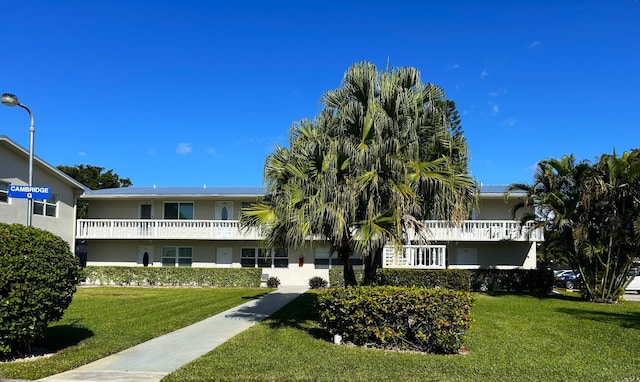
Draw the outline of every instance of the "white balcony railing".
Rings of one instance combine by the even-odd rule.
[[[460,223],[454,223],[447,221],[425,221],[426,235],[427,240],[432,241],[540,241],[544,241],[543,228],[535,228],[533,223],[529,223],[523,226],[518,221],[490,220],[468,220]]]
[[[232,220],[159,220],[137,219],[120,219],[116,220],[106,219],[79,219],[77,223],[77,231],[76,235],[78,239],[183,239],[220,240],[260,240],[262,236],[259,231],[254,229],[246,230],[241,230],[238,221]]]
[[[213,240],[259,240],[263,238],[259,230],[255,229],[247,230],[241,230],[237,220],[158,220],[136,219],[78,219],[77,224],[77,230],[76,235],[78,239],[190,239]],[[445,221],[425,221],[427,240],[432,242],[445,241],[500,241],[504,240],[519,241],[544,241],[542,228],[535,228],[530,224],[523,227],[516,221],[471,220],[456,224]],[[416,235],[409,235],[409,240],[415,243]]]
[[[393,247],[385,247],[383,253],[383,268],[400,268],[423,269],[442,269],[446,268],[446,245],[427,245],[423,246],[415,245],[406,245],[400,252]]]

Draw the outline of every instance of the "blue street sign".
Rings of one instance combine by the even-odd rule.
[[[9,185],[8,196],[12,198],[34,199],[41,200],[45,200],[50,198],[50,187],[37,186],[17,185]]]

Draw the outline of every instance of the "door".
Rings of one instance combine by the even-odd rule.
[[[138,251],[137,260],[137,264],[141,266],[153,266],[154,260],[154,247],[152,246],[139,246]]]
[[[236,231],[236,226],[237,224],[236,219],[233,215],[233,202],[229,201],[216,201],[215,206],[215,220],[218,220],[215,224],[215,234],[217,239],[226,238],[233,238]]]
[[[218,247],[216,253],[216,263],[218,267],[232,267],[232,249],[227,247]]]
[[[236,220],[233,214],[233,202],[229,201],[217,201],[215,207],[215,220]]]

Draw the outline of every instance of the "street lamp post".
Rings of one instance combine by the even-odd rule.
[[[1,97],[1,103],[7,106],[17,106],[21,107],[26,110],[29,114],[30,118],[30,135],[29,158],[28,181],[28,186],[33,186],[33,167],[34,145],[34,134],[35,132],[33,115],[30,109],[26,106],[18,101],[18,97],[13,94],[8,93],[4,93]],[[27,226],[32,226],[33,205],[33,201],[30,197],[28,200]]]

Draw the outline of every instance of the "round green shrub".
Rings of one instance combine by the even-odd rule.
[[[310,279],[309,280],[309,285],[311,289],[323,289],[327,288],[328,284],[328,281],[319,276],[315,276]]]
[[[78,262],[71,252],[68,244],[58,236],[40,229],[14,224],[0,223],[0,356],[4,358],[14,354],[19,354],[28,350],[31,343],[41,336],[49,323],[59,320],[70,303],[80,278],[80,270]]]
[[[277,288],[279,287],[281,283],[279,279],[279,278],[272,276],[271,278],[270,276],[266,283],[268,288]]]
[[[464,344],[465,333],[471,325],[470,311],[473,299],[469,292],[445,289],[387,286],[332,288],[318,294],[317,304],[321,325],[332,335],[340,335],[344,340],[359,346],[369,346],[395,350],[406,350],[440,354],[453,354],[459,352]]]

